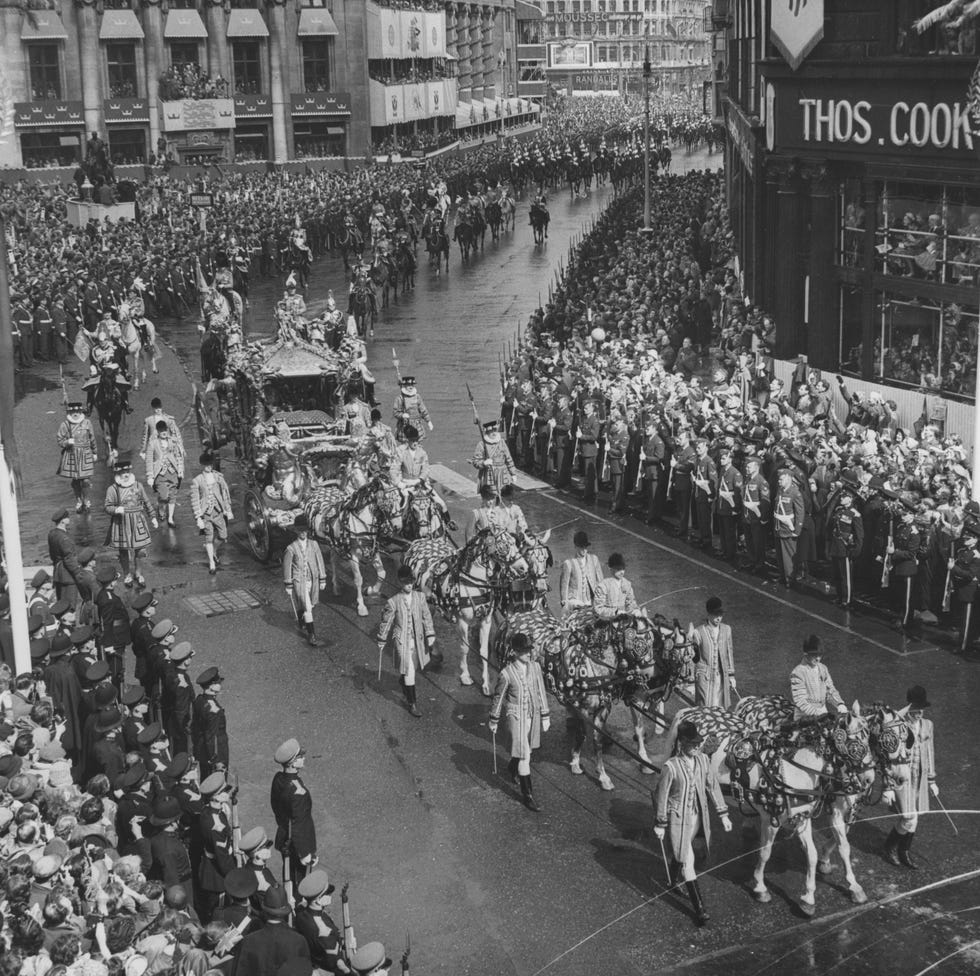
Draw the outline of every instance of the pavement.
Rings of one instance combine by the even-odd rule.
[[[349,584],[338,599],[326,594],[316,616],[323,647],[310,649],[297,635],[275,561],[265,566],[252,559],[241,522],[234,523],[222,570],[211,578],[184,491],[176,530],[158,532],[146,572],[164,615],[173,617],[196,649],[192,675],[215,663],[228,675],[221,696],[228,713],[232,765],[240,780],[242,827],[273,824],[267,801],[275,746],[293,734],[310,748],[305,779],[314,799],[321,861],[337,884],[349,881],[353,921],[359,942],[380,938],[396,960],[409,934],[415,971],[436,976],[514,976],[659,973],[742,974],[792,970],[810,973],[955,974],[977,971],[979,888],[977,873],[977,665],[927,641],[905,641],[877,619],[842,612],[810,593],[785,592],[741,576],[641,524],[583,506],[575,496],[524,479],[521,503],[533,526],[555,526],[550,542],[557,562],[571,554],[574,530],[586,528],[600,558],[622,551],[640,602],[683,622],[701,619],[707,596],[720,595],[733,631],[740,692],[784,694],[804,636],[819,632],[831,649],[826,661],[846,698],[902,704],[909,684],[927,687],[936,724],[938,781],[958,834],[940,812],[924,816],[915,849],[923,865],[915,874],[886,865],[879,851],[892,822],[882,806],[863,808],[851,832],[855,869],[871,900],[867,906],[851,906],[840,868],[817,884],[817,918],[805,922],[795,904],[802,884],[802,851],[790,837],[777,842],[768,872],[774,902],[759,906],[745,889],[757,841],[753,819],[736,815],[733,834],[714,832],[701,883],[713,921],[696,929],[685,898],[665,889],[664,867],[652,829],[651,792],[657,781],[614,745],[606,750],[614,792],[600,791],[588,748],[583,777],[570,775],[567,733],[558,715],[532,767],[541,814],[527,812],[505,775],[495,774],[485,698],[457,680],[458,639],[448,623],[436,621],[444,667],[422,676],[419,721],[407,714],[389,656],[379,677],[375,635],[383,598],[370,598],[368,618],[358,618]],[[386,411],[395,392],[392,345],[404,371],[414,373],[436,424],[427,446],[454,516],[462,522],[475,503],[468,462],[477,441],[463,384],[468,381],[487,417],[498,408],[497,352],[546,290],[559,260],[608,199],[608,188],[580,201],[554,196],[549,243],[535,248],[522,206],[516,232],[463,267],[454,252],[450,274],[436,279],[422,266],[417,289],[383,315],[369,353]],[[68,485],[53,476],[61,398],[55,367],[21,378],[16,420],[27,491],[21,509],[26,564],[43,564],[50,511],[70,498]],[[182,422],[193,473],[198,437],[188,408],[198,360],[194,321],[159,324],[166,346],[160,374],[139,394],[121,442],[132,445],[153,394]],[[317,263],[308,301],[314,311],[344,283],[338,260]],[[249,328],[263,332],[282,282],[259,282],[253,290]],[[101,546],[106,521],[99,511],[74,523],[76,537]],[[629,746],[633,725],[624,709],[615,709],[608,729],[617,741]],[[232,460],[224,466],[240,506],[241,486]],[[708,159],[677,153],[674,164],[704,167]],[[77,363],[69,367],[68,394],[75,393],[82,373]],[[647,735],[655,764],[663,760],[661,738]],[[92,498],[104,489],[107,475],[100,471]],[[505,771],[507,755],[501,740],[497,764]],[[393,560],[382,595],[392,593]]]

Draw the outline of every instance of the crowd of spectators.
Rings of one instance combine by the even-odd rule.
[[[906,415],[882,393],[849,391],[844,376],[828,379],[800,358],[790,379],[776,377],[772,351],[777,338],[774,320],[744,300],[732,264],[732,237],[723,203],[724,177],[720,172],[660,177],[651,195],[653,236],[639,232],[640,189],[631,190],[614,201],[575,250],[549,304],[530,318],[524,344],[502,375],[503,420],[516,462],[566,488],[578,485],[590,502],[602,491],[611,510],[666,527],[742,571],[783,578],[785,585],[836,583],[839,602],[897,612],[899,625],[912,630],[937,624],[956,632],[963,650],[976,635],[965,607],[975,599],[975,540],[980,531],[980,505],[971,501],[971,478],[962,441],[927,410]],[[802,510],[787,547],[770,513],[756,520],[743,504],[740,485],[758,472],[768,481],[775,510],[778,472],[788,472]],[[846,577],[830,546],[837,531],[834,516],[844,494],[864,516],[864,545],[849,541],[853,577]],[[602,421],[593,457],[573,451],[587,401]],[[902,571],[882,588],[884,560],[902,564]]]
[[[227,81],[219,75],[213,77],[196,64],[191,63],[180,65],[171,65],[160,78],[159,85],[160,100],[185,100],[216,99],[229,97],[229,86]]]

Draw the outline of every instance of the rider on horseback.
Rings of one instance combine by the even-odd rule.
[[[131,414],[133,408],[129,405],[128,396],[131,384],[124,372],[125,352],[110,336],[107,332],[103,331],[98,334],[98,345],[92,348],[90,355],[90,376],[81,387],[86,390],[88,413],[94,406],[95,395],[105,372],[110,370],[115,376],[115,383],[119,390],[125,412]]]

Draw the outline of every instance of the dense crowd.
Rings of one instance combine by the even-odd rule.
[[[430,190],[442,180],[452,200],[476,187],[526,180],[537,157],[556,160],[574,139],[595,146],[603,139],[604,118],[587,98],[550,114],[545,134],[531,141],[489,145],[469,152],[432,159],[423,167],[377,165],[350,172],[275,173],[203,171],[195,181],[177,180],[159,172],[143,185],[127,184],[136,202],[136,221],[95,222],[76,229],[67,222],[67,202],[76,195],[75,186],[22,181],[0,186],[0,199],[8,229],[18,368],[30,369],[35,359],[67,361],[80,327],[93,331],[106,315],[111,316],[138,283],[149,317],[184,315],[197,303],[196,265],[199,260],[209,281],[218,265],[234,264],[237,289],[247,298],[249,273],[272,276],[287,270],[290,235],[299,223],[314,257],[338,248],[348,214],[366,234],[373,205],[380,202],[393,211],[406,189],[419,213],[427,206]],[[212,191],[216,203],[202,232],[197,211],[190,205],[191,190]]]
[[[213,77],[195,63],[172,64],[159,79],[159,92],[161,100],[202,99],[228,98],[228,82],[219,75]]]
[[[49,539],[53,576],[43,569],[30,581],[31,670],[14,673],[6,577],[0,596],[0,895],[0,970],[5,976],[216,975],[252,976],[324,973],[386,973],[390,964],[380,943],[357,945],[327,914],[334,888],[318,860],[310,797],[301,780],[304,752],[294,739],[274,750],[271,794],[272,836],[261,824],[241,832],[237,816],[237,781],[229,772],[229,749],[220,694],[224,677],[216,667],[191,667],[195,652],[170,619],[156,619],[156,597],[145,591],[132,600],[130,612],[114,588],[119,574],[113,565],[96,563],[93,549],[77,549],[71,538],[68,512],[58,512]],[[291,884],[272,873],[273,847],[291,866]],[[133,654],[136,683],[124,684],[125,657]]]
[[[531,318],[522,348],[502,376],[503,420],[515,461],[569,488],[574,477],[589,503],[605,492],[611,512],[632,514],[661,526],[668,511],[677,534],[742,571],[779,577],[787,588],[822,577],[836,584],[838,602],[890,605],[904,629],[939,622],[961,630],[961,649],[973,638],[969,610],[977,595],[980,506],[970,500],[971,480],[962,443],[925,417],[900,417],[896,403],[877,393],[848,393],[843,376],[829,380],[800,360],[789,385],[775,377],[771,352],[776,326],[764,312],[745,303],[731,266],[732,240],[723,203],[723,176],[696,172],[660,180],[652,195],[654,233],[648,239],[638,230],[639,196],[635,190],[614,202],[570,258],[568,269],[551,302]],[[842,416],[833,407],[832,384],[837,384],[848,408]]]

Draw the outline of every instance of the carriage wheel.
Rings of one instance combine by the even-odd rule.
[[[249,543],[255,557],[262,562],[266,562],[270,558],[272,546],[270,522],[266,515],[259,497],[254,491],[248,490],[245,495],[245,520]]]

